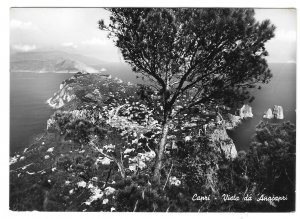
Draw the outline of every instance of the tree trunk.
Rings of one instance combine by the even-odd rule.
[[[124,167],[122,163],[116,160],[114,161],[116,162],[121,174],[122,179],[125,179],[125,171]]]
[[[162,138],[161,139],[157,156],[157,158],[154,171],[154,181],[158,184],[160,184],[160,180],[161,172],[160,174],[161,169],[163,156],[165,148],[166,143],[167,141],[167,137],[169,128],[169,124],[167,121],[163,126],[162,134]]]

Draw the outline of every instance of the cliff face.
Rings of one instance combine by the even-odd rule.
[[[246,104],[247,105],[243,105],[242,108],[241,108],[239,113],[241,118],[243,119],[244,118],[250,118],[248,117],[252,118],[253,116],[252,111],[252,107]]]
[[[223,153],[224,153],[225,157],[228,159],[237,157],[237,151],[235,145],[232,140],[228,135],[226,130],[226,126],[220,125],[210,124],[209,126],[211,130],[209,132],[209,137],[211,141],[211,144],[216,147]]]
[[[225,126],[227,130],[231,130],[235,128],[237,126],[242,123],[242,118],[239,116],[233,115],[229,113],[228,112],[227,119],[225,121]]]
[[[91,86],[92,84],[88,87],[85,88],[82,83],[86,83],[86,81],[90,78],[100,77],[98,78],[101,79],[101,76],[97,75],[92,75],[85,73],[78,72],[78,73],[73,76],[70,78],[64,81],[60,84],[59,89],[53,96],[47,100],[48,105],[54,109],[58,109],[62,107],[73,100],[84,99],[89,100],[96,101],[99,99],[101,99],[101,95],[97,89],[93,89],[94,86]]]
[[[74,99],[76,97],[74,93],[73,88],[68,85],[64,85],[62,84],[60,85],[60,89],[59,91],[55,93],[53,97],[47,100],[47,102],[52,108],[57,109],[61,108],[63,106],[67,103]]]

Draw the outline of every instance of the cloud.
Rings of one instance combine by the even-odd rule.
[[[91,38],[93,39],[86,40],[81,42],[81,44],[86,45],[105,45],[107,44],[107,40],[98,38]]]
[[[31,22],[26,22],[14,19],[13,18],[10,22],[10,28],[13,29],[31,30],[37,29],[37,27]]]
[[[14,49],[21,52],[27,52],[31,51],[36,50],[36,46],[34,45],[23,45],[17,44],[19,45],[13,45],[13,49]]]
[[[79,47],[78,46],[72,42],[67,42],[60,44],[64,47],[68,47],[73,48],[75,49]]]

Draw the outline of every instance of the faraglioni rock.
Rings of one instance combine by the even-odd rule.
[[[241,108],[239,113],[241,118],[243,119],[244,118],[250,118],[248,117],[252,118],[253,116],[252,111],[252,107],[246,104],[241,107],[243,108]]]
[[[269,119],[273,119],[274,118],[272,110],[270,108],[264,113],[263,118]]]
[[[274,118],[279,119],[284,119],[283,110],[282,106],[274,105],[273,110],[273,114]]]
[[[263,116],[263,118],[270,119],[274,119],[272,118],[279,119],[284,119],[283,108],[283,107],[278,105],[274,105],[273,110],[272,110],[269,108],[265,113]]]

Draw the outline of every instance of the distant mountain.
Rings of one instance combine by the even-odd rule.
[[[132,72],[131,68],[128,64],[119,62],[109,62],[97,59],[97,58],[76,54],[60,51],[33,51],[35,52],[17,53],[12,53],[10,57],[10,72],[18,72],[25,73],[23,72],[44,73],[76,73],[79,71],[85,71],[89,73],[103,73],[111,75],[113,78],[116,77],[123,80],[125,82],[140,83],[142,79],[137,79],[136,74]]]
[[[80,71],[86,71],[92,73],[97,73],[104,70],[107,62],[91,57],[85,56],[78,54],[72,54],[60,51],[34,51],[36,52],[17,53],[11,54],[10,65],[10,72],[23,72],[52,73],[72,73]]]

